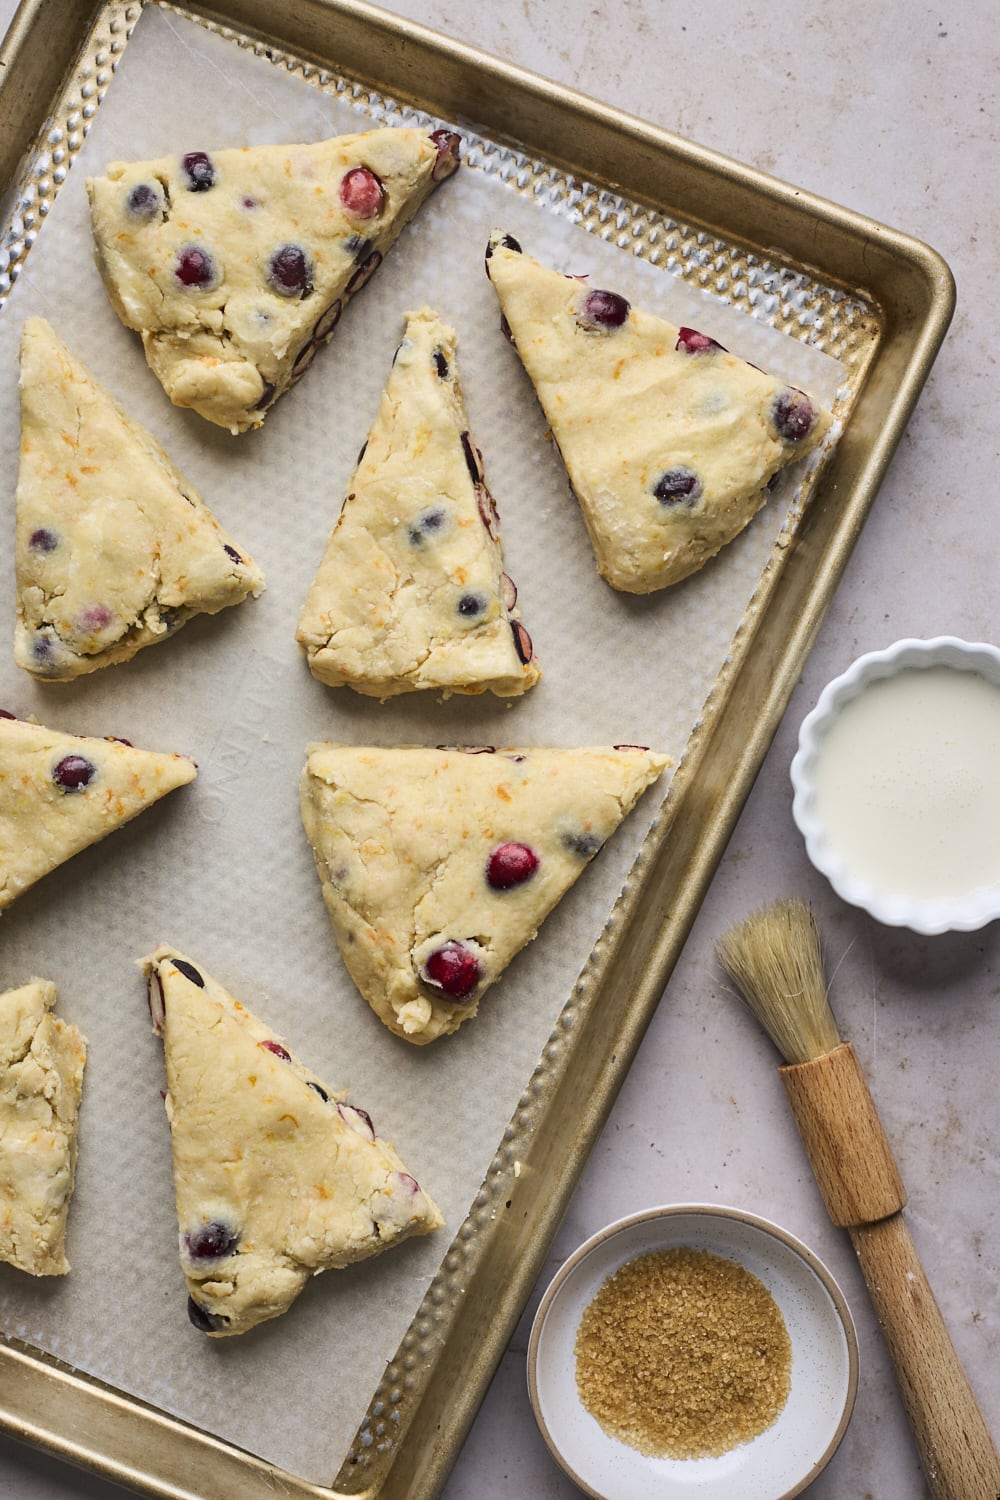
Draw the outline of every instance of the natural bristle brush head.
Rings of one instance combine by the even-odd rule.
[[[718,942],[719,959],[788,1064],[803,1063],[827,1054],[840,1044],[839,1032],[828,1001],[818,929],[810,908],[801,900],[791,899],[768,906],[744,919]]]

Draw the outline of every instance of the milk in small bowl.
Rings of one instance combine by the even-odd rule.
[[[800,728],[799,747],[792,763],[793,817],[805,838],[808,855],[842,898],[869,911],[878,921],[928,934],[979,928],[1000,915],[1000,648],[939,636],[930,640],[907,639],[863,656],[827,686]]]

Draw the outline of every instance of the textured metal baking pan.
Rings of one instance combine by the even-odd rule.
[[[363,1429],[330,1488],[307,1483],[11,1340],[0,1345],[0,1426],[141,1493],[206,1500],[283,1494],[421,1500],[439,1491],[540,1269],[567,1202],[658,1002],[946,330],[955,303],[951,273],[935,252],[907,236],[354,0],[231,0],[180,8],[280,62],[422,110],[511,153],[511,160],[571,185],[580,223],[608,239],[626,222],[628,247],[674,274],[712,288],[789,335],[814,341],[841,360],[844,382],[837,410],[844,431],[825,469],[809,487],[770,559],[658,818],[533,1074],[471,1210],[372,1404]],[[134,0],[23,0],[0,54],[0,297],[10,289],[113,75],[141,7]]]

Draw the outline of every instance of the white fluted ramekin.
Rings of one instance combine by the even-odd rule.
[[[973,672],[1000,688],[1000,649],[988,643],[970,643],[954,637],[945,636],[928,639],[902,639],[883,650],[865,654],[825,687],[818,701],[800,726],[798,750],[791,763],[794,820],[804,837],[809,858],[845,901],[864,909],[884,925],[905,927],[925,935],[975,930],[1000,917],[1000,882],[983,886],[956,897],[926,898],[886,892],[852,868],[834,842],[818,811],[816,772],[823,744],[844,708],[874,683],[913,668],[946,667],[957,671]]]

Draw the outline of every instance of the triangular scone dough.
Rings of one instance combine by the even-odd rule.
[[[109,834],[174,789],[195,779],[195,763],[182,755],[141,750],[121,740],[77,736],[2,715],[0,719],[0,910],[66,860]]]
[[[390,1145],[376,1135],[368,1113],[333,1096],[276,1036],[207,973],[178,951],[163,945],[141,963],[149,977],[153,1025],[164,1041],[181,1263],[190,1294],[189,1315],[201,1332],[235,1335],[286,1311],[312,1275],[368,1258],[411,1236],[428,1233],[444,1223],[438,1209],[405,1168]]]
[[[234,432],[262,424],[265,411],[309,366],[319,345],[331,336],[347,300],[372,276],[392,242],[434,187],[457,168],[459,139],[453,132],[387,128],[303,145],[270,145],[185,154],[147,162],[111,164],[107,176],[88,181],[98,262],[113,304],[123,323],[141,333],[147,360],[172,401]]]
[[[33,978],[28,984],[0,995],[0,1259],[36,1276],[63,1275],[70,1269],[64,1249],[68,1209],[74,1185],[77,1150],[77,1122],[87,1045],[79,1030],[51,1015],[57,992],[53,983]]]
[[[341,954],[356,985],[388,1029],[419,1045],[454,1030],[474,1014],[485,991],[518,952],[669,761],[641,747],[558,749],[361,748],[326,744],[310,746],[301,786],[302,816]]]
[[[455,366],[455,333],[427,309],[410,314],[380,405],[298,626],[311,671],[320,681],[382,698],[417,688],[517,696],[537,681],[540,672],[516,606],[516,588],[504,570],[495,506],[484,482],[481,455],[471,439]]]
[[[816,447],[831,426],[831,415],[810,398],[728,353],[712,339],[692,329],[681,329],[631,306],[622,296],[545,267],[524,253],[513,237],[495,231],[487,248],[487,270],[500,302],[507,329],[538,396],[579,501],[602,576],[616,589],[641,594],[665,587],[695,572],[743,529],[766,500],[768,482],[782,468]]]
[[[45,680],[66,680],[133,657],[141,648],[166,638],[196,613],[215,613],[261,591],[264,579],[250,557],[228,536],[152,436],[134,422],[59,341],[44,319],[32,318],[25,325],[21,342],[21,451],[17,490],[16,570],[17,614],[14,653],[17,665]]]

